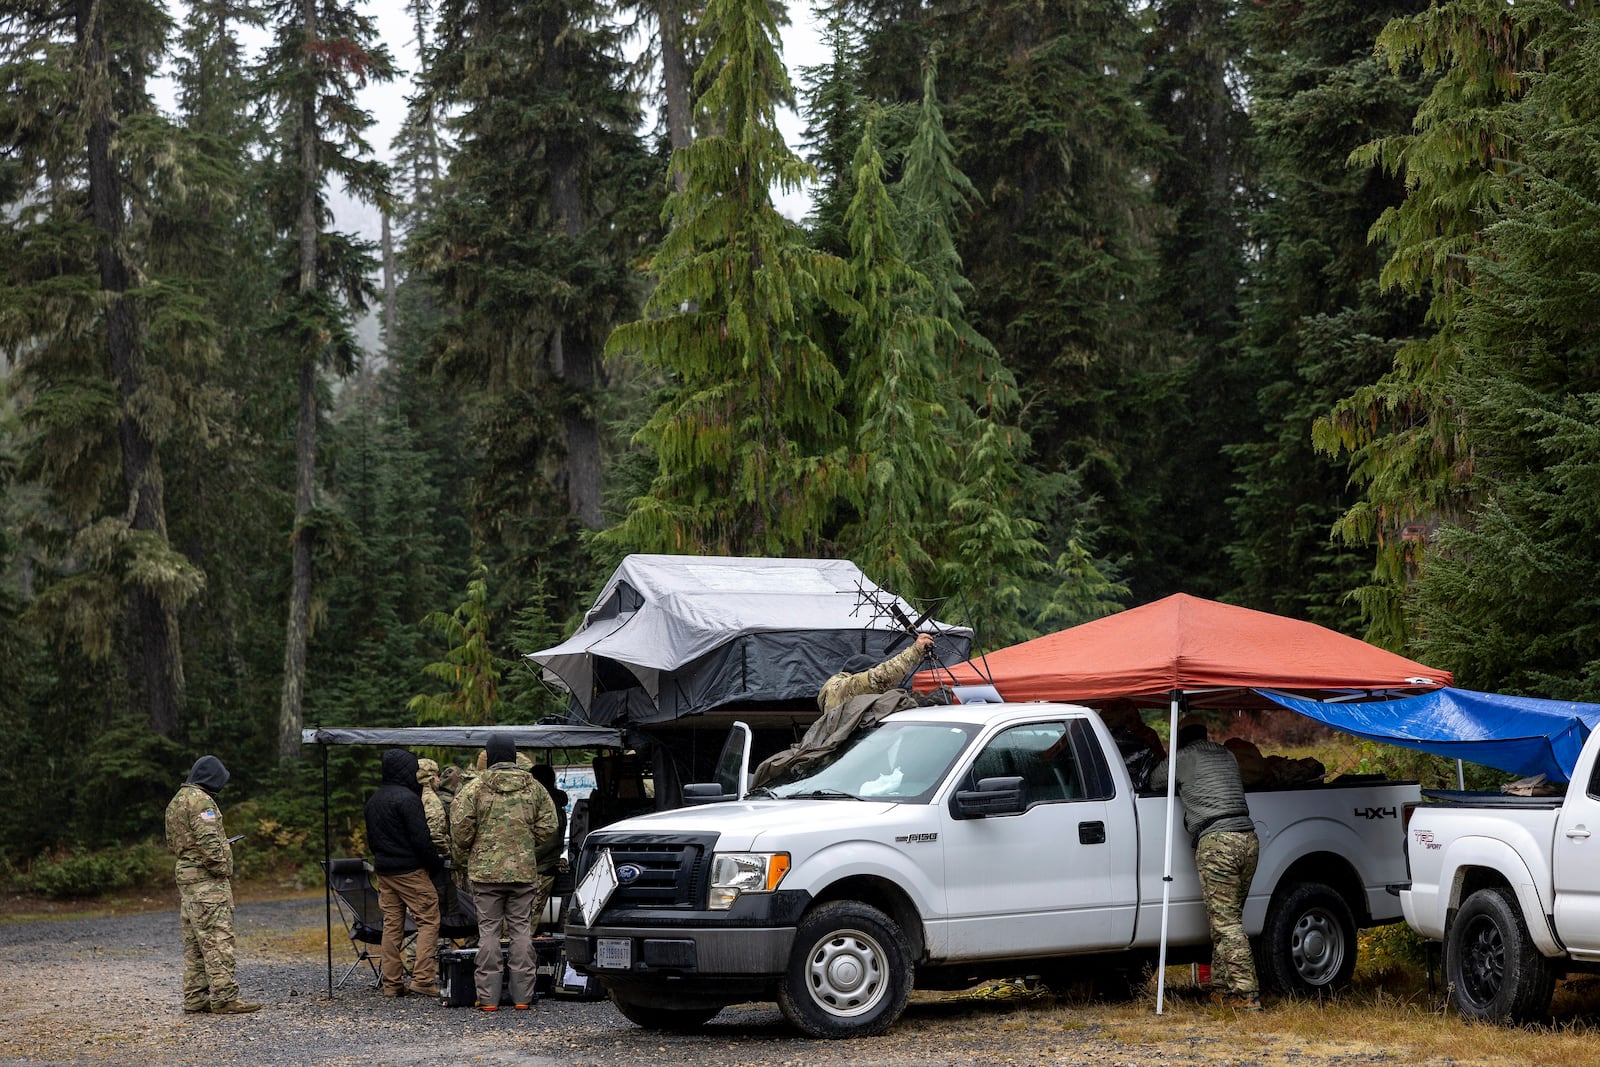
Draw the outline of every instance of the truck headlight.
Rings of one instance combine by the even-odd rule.
[[[728,910],[742,893],[772,892],[790,869],[789,853],[775,853],[719,853],[713,858],[708,906],[712,910]]]

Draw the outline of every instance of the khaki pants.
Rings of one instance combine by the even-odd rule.
[[[498,1005],[502,987],[502,965],[499,948],[501,924],[505,924],[509,938],[509,965],[512,999],[515,1004],[533,1004],[535,992],[535,960],[532,942],[532,909],[540,890],[540,883],[499,883],[473,882],[473,896],[478,914],[479,939],[475,972],[476,1001],[481,1005]]]
[[[386,993],[397,994],[405,989],[401,947],[404,940],[405,914],[409,911],[417,927],[415,967],[412,979],[413,986],[432,987],[437,985],[438,972],[439,904],[437,891],[426,871],[420,869],[404,874],[377,874],[379,903],[383,918],[381,952],[381,986]]]

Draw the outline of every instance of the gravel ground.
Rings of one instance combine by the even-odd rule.
[[[241,903],[237,908],[238,976],[243,997],[264,1002],[264,1010],[249,1016],[185,1016],[180,1008],[181,946],[177,913],[170,911],[106,918],[16,922],[0,926],[0,1043],[0,1062],[24,1065],[87,1063],[157,1065],[306,1065],[539,1064],[582,1065],[689,1063],[756,1067],[943,1064],[984,1065],[1049,1064],[1130,1067],[1183,1064],[1277,1067],[1354,1067],[1395,1062],[1389,1052],[1359,1048],[1312,1054],[1268,1034],[1249,1060],[1208,1048],[1207,1034],[1229,1024],[1196,1005],[1176,1004],[1173,1040],[1157,1046],[1123,1044],[1111,1036],[1090,1006],[963,1004],[919,993],[899,1024],[882,1037],[856,1041],[813,1041],[796,1035],[771,1004],[728,1007],[695,1036],[647,1032],[628,1023],[609,1004],[548,997],[534,1011],[486,1013],[444,1007],[425,998],[385,999],[360,971],[330,1000],[326,993],[325,916],[320,898]],[[335,974],[350,956],[335,918]]]

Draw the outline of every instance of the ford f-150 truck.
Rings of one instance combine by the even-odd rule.
[[[1600,972],[1600,739],[1598,732],[1590,735],[1576,762],[1565,796],[1529,797],[1428,790],[1430,801],[1408,810],[1406,844],[1410,881],[1398,891],[1407,924],[1425,938],[1443,942],[1445,976],[1450,999],[1462,1016],[1517,1023],[1547,1014],[1556,980],[1568,971]]]
[[[580,971],[598,977],[623,1015],[643,1027],[692,1030],[730,1003],[773,998],[793,1026],[814,1037],[879,1034],[899,1017],[913,987],[952,990],[995,975],[1041,974],[1049,981],[1089,980],[1130,993],[1141,985],[1160,941],[1167,798],[1137,795],[1115,744],[1097,713],[1080,706],[1044,704],[908,708],[853,736],[821,763],[736,800],[632,818],[589,834],[576,866],[579,883],[566,928],[566,956]],[[1266,986],[1298,994],[1330,992],[1347,983],[1355,965],[1357,927],[1398,920],[1398,901],[1386,889],[1403,876],[1400,810],[1419,796],[1417,785],[1368,780],[1247,794],[1262,853],[1245,912]],[[1169,962],[1208,960],[1211,946],[1190,844],[1177,811],[1169,924]],[[732,749],[731,793],[743,792],[749,758]]]

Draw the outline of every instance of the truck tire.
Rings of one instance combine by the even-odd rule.
[[[645,1029],[681,1032],[696,1030],[721,1011],[720,1007],[673,1008],[632,1002],[613,993],[611,997],[613,1004],[625,1018]]]
[[[1256,955],[1258,975],[1263,987],[1291,996],[1320,997],[1338,993],[1349,985],[1354,971],[1357,953],[1357,929],[1348,904],[1336,890],[1320,882],[1299,882],[1280,887],[1269,907]]]
[[[803,918],[799,926],[788,968],[778,987],[778,1003],[788,1022],[809,1036],[826,1039],[870,1036],[882,1033],[897,1020],[907,1004],[913,983],[912,963],[905,936],[893,919],[877,909],[855,901],[836,901],[820,905]]]
[[[1462,1016],[1486,1021],[1518,1023],[1530,1021],[1548,1013],[1558,968],[1538,950],[1531,939],[1512,890],[1503,886],[1478,890],[1463,903],[1447,931],[1445,965],[1449,998]]]

